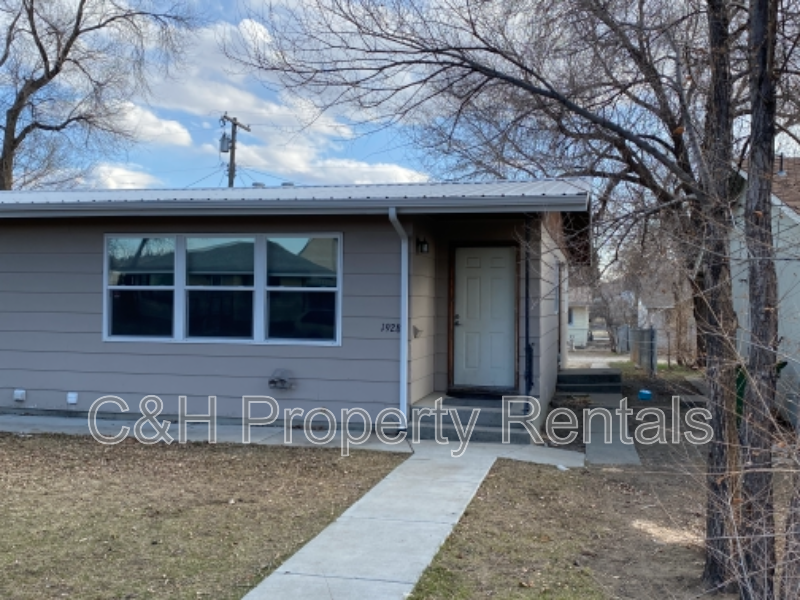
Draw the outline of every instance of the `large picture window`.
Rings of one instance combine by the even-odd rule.
[[[110,235],[106,237],[106,282],[105,337],[112,340],[159,339],[169,341],[245,341],[261,343],[309,343],[336,344],[340,343],[341,237],[334,234],[315,234],[311,236],[287,235],[157,235]]]

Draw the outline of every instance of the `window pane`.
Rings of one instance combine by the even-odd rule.
[[[109,238],[107,248],[109,263],[109,285],[116,286],[170,286],[174,284],[174,268],[175,240],[171,238],[158,238],[127,237],[123,238]]]
[[[336,294],[329,292],[269,292],[268,338],[308,339],[313,340],[336,340]]]
[[[188,337],[210,337],[253,338],[253,291],[188,291]]]
[[[338,251],[338,238],[284,238],[268,238],[267,250],[268,286],[285,287],[336,287]]]
[[[173,290],[120,290],[109,290],[111,311],[110,336],[136,336],[173,337]]]
[[[250,238],[188,238],[186,263],[187,267],[187,285],[196,286],[252,286],[254,279],[254,240]]]

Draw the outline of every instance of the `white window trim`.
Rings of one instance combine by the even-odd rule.
[[[330,347],[342,345],[343,252],[343,234],[339,232],[294,232],[268,233],[202,232],[180,233],[119,232],[104,234],[103,247],[103,315],[102,338],[104,342],[136,342],[174,344],[228,344],[294,346],[323,346]],[[267,238],[310,238],[337,238],[337,271],[336,286],[328,288],[297,288],[293,287],[269,288],[282,291],[310,291],[336,293],[336,340],[311,340],[280,338],[266,338],[267,287]],[[199,337],[186,337],[186,295],[189,289],[204,289],[223,290],[227,289],[250,290],[251,286],[238,287],[234,286],[186,286],[186,239],[195,237],[214,238],[255,238],[255,243],[253,299],[254,313],[253,317],[254,339]],[[173,337],[127,336],[110,336],[109,271],[108,239],[125,238],[175,238],[175,269],[173,286],[125,286],[125,289],[172,290],[174,294],[173,317]]]

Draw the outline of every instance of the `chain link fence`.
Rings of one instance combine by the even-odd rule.
[[[646,372],[649,377],[655,377],[657,369],[657,359],[658,355],[657,346],[657,331],[653,328],[646,329],[631,329],[629,334],[630,342],[631,360]]]

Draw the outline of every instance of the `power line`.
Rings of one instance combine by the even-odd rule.
[[[184,189],[186,189],[193,186],[202,181],[211,177],[219,172],[223,170],[223,167],[219,167],[215,168],[213,172],[190,184],[186,185]]]
[[[291,181],[291,180],[263,171],[250,167],[240,167],[244,171],[249,171],[275,179],[282,182],[287,182]]]

